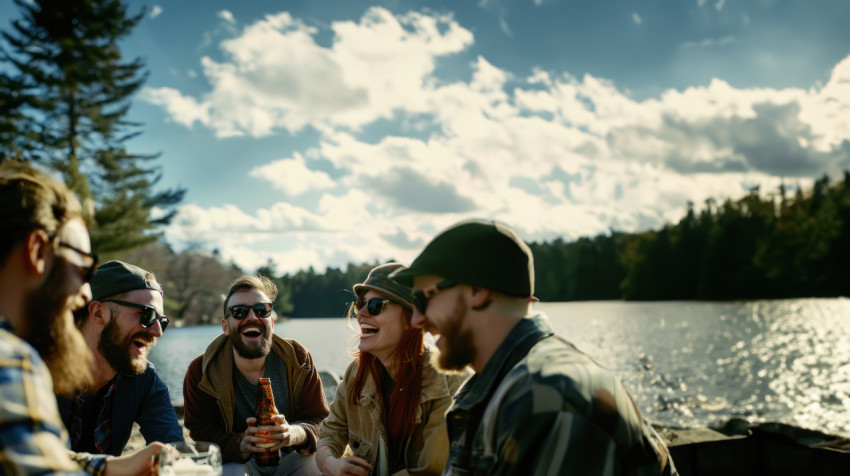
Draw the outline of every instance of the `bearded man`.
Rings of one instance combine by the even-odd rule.
[[[97,257],[91,253],[91,247],[80,204],[66,186],[27,164],[10,160],[0,161],[0,223],[4,224],[0,238],[0,474],[148,474],[151,469],[151,457],[163,447],[160,443],[154,443],[136,453],[118,458],[71,452],[67,446],[68,434],[57,409],[54,392],[69,393],[91,382],[90,368],[91,356],[82,336],[74,325],[72,311],[85,305],[92,295],[88,283],[97,264]]]
[[[194,440],[214,442],[221,447],[224,464],[224,474],[288,474],[303,475],[320,474],[315,463],[318,428],[329,412],[320,377],[309,352],[298,341],[274,335],[273,302],[277,295],[277,286],[267,278],[244,275],[236,279],[230,287],[223,304],[222,334],[213,340],[204,353],[195,358],[188,368],[184,381],[184,423]],[[258,430],[254,416],[259,378],[270,378],[278,414],[270,438],[279,441],[272,449],[256,445],[267,440],[256,436]],[[251,454],[281,451],[280,465],[269,467],[257,466]]]
[[[534,311],[534,265],[531,251],[514,230],[503,224],[484,220],[468,220],[454,225],[434,238],[408,268],[398,270],[390,277],[411,288],[415,311],[412,323],[439,337],[435,343],[440,351],[438,367],[453,371],[469,366],[476,372],[458,391],[446,415],[451,451],[444,475],[542,475],[546,474],[675,476],[677,472],[666,447],[617,378],[552,331],[544,314]]]
[[[163,291],[153,274],[132,264],[119,261],[110,261],[96,268],[91,283],[92,301],[77,314],[78,325],[94,358],[92,365],[93,383],[70,398],[57,395],[57,401],[63,421],[70,433],[73,450],[99,454],[121,455],[130,437],[134,422],[138,423],[140,431],[147,442],[183,442],[183,434],[167,388],[147,358],[149,351],[163,333],[169,322],[163,311]]]

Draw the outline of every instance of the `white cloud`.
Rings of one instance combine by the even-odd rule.
[[[308,191],[331,188],[335,186],[334,182],[326,173],[310,169],[307,165],[303,156],[296,152],[292,158],[282,159],[271,162],[262,166],[253,168],[249,173],[250,176],[270,181],[275,188],[293,196],[300,195]]]
[[[725,3],[725,0],[718,0],[716,4],[715,5],[715,9],[718,11],[722,11],[723,8]]]
[[[209,111],[209,106],[198,102],[192,98],[182,95],[179,91],[172,88],[165,87],[156,89],[144,87],[140,94],[141,99],[150,103],[165,107],[171,119],[180,124],[191,128],[196,121],[208,126],[210,122]]]
[[[222,10],[217,13],[217,17],[226,22],[231,24],[235,24],[236,22],[234,15],[229,11],[227,10]]]
[[[149,16],[149,18],[154,19],[158,17],[163,11],[162,7],[158,5],[154,5],[151,10]]]
[[[333,22],[334,42],[329,48],[318,45],[313,38],[317,31],[285,12],[267,16],[262,20],[247,26],[235,37],[220,43],[227,61],[219,62],[207,57],[202,59],[203,72],[214,88],[200,100],[173,95],[168,97],[174,101],[185,102],[189,99],[209,110],[209,124],[220,137],[243,135],[262,137],[281,129],[297,132],[309,124],[321,129],[339,126],[357,128],[380,118],[390,118],[397,110],[424,111],[433,88],[426,80],[434,70],[437,57],[457,53],[472,44],[472,33],[458,25],[450,15],[428,15],[414,12],[397,16],[382,8],[372,7],[356,22]]]
[[[617,230],[638,231],[681,218],[689,201],[699,206],[706,200],[741,196],[753,183],[773,191],[783,177],[805,186],[813,176],[850,166],[850,56],[836,65],[826,83],[806,89],[737,88],[718,78],[704,86],[665,91],[657,97],[637,101],[609,79],[536,69],[525,79],[479,56],[469,65],[468,80],[446,80],[435,75],[435,58],[469,48],[473,36],[450,17],[417,13],[395,16],[380,8],[372,8],[357,22],[334,23],[331,47],[315,43],[316,30],[284,12],[243,28],[238,36],[220,44],[227,61],[203,60],[204,73],[214,87],[198,100],[166,87],[142,91],[146,101],[163,106],[173,121],[191,128],[196,124],[214,129],[219,136],[273,134],[281,128],[296,132],[310,124],[319,131],[319,139],[303,151],[252,169],[249,175],[268,180],[292,200],[249,212],[230,206],[211,207],[183,206],[167,236],[186,243],[213,238],[224,254],[249,269],[274,258],[283,272],[314,265],[318,268],[393,258],[408,262],[434,234],[462,218],[489,217],[514,225],[526,240],[578,237]],[[429,126],[410,135],[361,136],[358,130],[381,119],[421,121]],[[688,47],[706,47],[733,43],[733,37],[699,41]]]
[[[642,18],[635,12],[633,12],[631,16],[632,19],[634,23],[639,25],[642,24]]]

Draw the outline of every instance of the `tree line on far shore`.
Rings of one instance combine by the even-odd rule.
[[[616,299],[637,300],[729,300],[850,296],[850,280],[847,275],[850,264],[850,171],[845,171],[843,179],[831,184],[828,175],[818,179],[808,192],[798,188],[791,195],[783,185],[777,191],[764,194],[756,187],[739,200],[726,200],[721,205],[710,199],[698,213],[690,203],[686,214],[675,224],[669,224],[658,230],[630,234],[617,232],[567,243],[559,240],[549,243],[531,244],[536,264],[536,294],[543,301],[556,301]]]
[[[818,179],[811,190],[796,189],[790,194],[784,186],[765,195],[756,187],[742,198],[718,203],[709,199],[699,212],[690,204],[683,218],[658,230],[631,233],[617,232],[569,242],[562,240],[529,244],[535,259],[535,295],[543,301],[618,300],[734,300],[850,296],[850,280],[847,276],[850,265],[850,170],[838,181],[831,184],[828,175]],[[311,270],[277,276],[272,268],[260,269],[276,279],[279,285],[289,289],[292,300],[291,315],[305,317],[341,317],[351,297],[351,286],[363,279],[374,264],[349,265],[346,269],[328,268],[322,275]]]
[[[569,242],[560,239],[542,243],[530,243],[536,266],[536,295],[543,301],[612,300],[726,300],[850,296],[850,281],[846,275],[850,265],[850,172],[845,172],[842,180],[833,183],[825,176],[814,183],[812,190],[787,193],[784,187],[766,195],[756,188],[742,198],[717,204],[710,199],[699,212],[692,205],[678,222],[657,230],[634,233],[615,232]],[[223,263],[217,254],[192,249],[176,254],[160,242],[133,251],[125,258],[155,270],[165,287],[169,314],[186,324],[219,322],[222,314],[221,297],[230,281],[242,271],[236,265]],[[278,315],[300,317],[343,317],[353,297],[352,285],[362,281],[376,263],[349,264],[344,268],[331,267],[320,273],[311,268],[292,274],[278,274],[271,262],[256,271],[273,279],[281,291],[275,306]]]

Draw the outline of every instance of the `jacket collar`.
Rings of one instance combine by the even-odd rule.
[[[469,409],[478,405],[488,399],[494,389],[501,381],[504,376],[521,359],[536,342],[545,337],[554,334],[544,314],[539,313],[532,316],[528,316],[520,320],[509,333],[497,350],[487,363],[481,373],[473,375],[459,391],[454,398],[456,408]]]
[[[431,362],[431,358],[436,349],[426,343],[423,358],[421,381],[420,405],[428,401],[450,396],[453,394],[450,390],[447,377],[436,369]],[[371,400],[370,396],[377,395],[377,386],[373,380],[369,377],[363,386],[360,393],[361,401],[366,402]]]
[[[232,385],[232,374],[234,366],[233,349],[229,336],[222,333],[209,344],[204,354],[202,365],[203,376],[200,387],[217,395],[221,395]],[[294,346],[281,337],[273,333],[271,351],[280,357],[286,362],[298,362]]]

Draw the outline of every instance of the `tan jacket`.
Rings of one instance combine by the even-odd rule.
[[[224,462],[242,462],[238,444],[242,434],[233,432],[233,420],[235,409],[235,399],[232,378],[234,363],[232,345],[228,336],[223,334],[212,341],[204,353],[198,356],[189,366],[184,382],[184,422],[193,440],[216,442],[221,448]],[[289,398],[292,414],[286,416],[288,423],[301,425],[307,432],[307,442],[294,448],[303,454],[315,453],[319,424],[329,413],[320,377],[309,352],[295,340],[282,338],[273,334],[272,351],[284,361],[286,368]]]
[[[374,382],[369,376],[362,390],[359,407],[352,405],[349,397],[359,365],[356,359],[348,367],[330,409],[330,415],[320,425],[318,447],[328,446],[336,457],[354,455],[366,460],[374,467],[379,459],[382,447],[386,451],[387,433],[383,423],[383,412]],[[432,350],[427,346],[423,362],[421,395],[416,417],[417,424],[412,435],[406,443],[404,458],[407,470],[399,471],[395,475],[419,474],[428,475],[438,475],[442,473],[448,457],[449,446],[444,414],[451,402],[452,396],[472,372],[459,375],[449,375],[438,372],[430,363]]]

